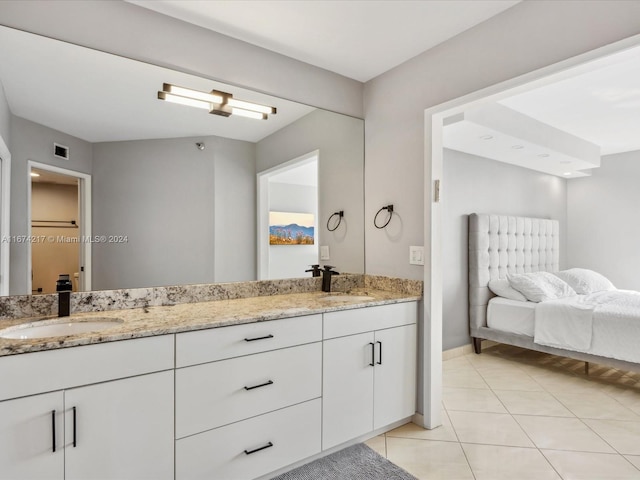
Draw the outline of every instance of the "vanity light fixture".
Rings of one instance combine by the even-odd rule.
[[[171,84],[163,83],[163,87],[162,91],[158,91],[158,99],[189,106],[209,110],[209,113],[227,117],[234,115],[257,119],[267,119],[269,114],[277,114],[276,108],[245,101],[234,99],[232,94],[215,90],[208,92],[203,92],[183,87],[176,86]]]
[[[32,177],[39,177],[40,175],[39,173],[32,171],[30,173],[31,178]]]

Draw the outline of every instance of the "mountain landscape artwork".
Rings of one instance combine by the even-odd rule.
[[[272,210],[269,214],[269,245],[313,245],[315,240],[315,215],[310,213],[276,212]]]

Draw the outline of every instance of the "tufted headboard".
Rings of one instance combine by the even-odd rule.
[[[474,213],[469,216],[469,308],[471,336],[481,327],[486,327],[486,313],[488,301],[494,296],[487,286],[491,279],[505,278],[508,273],[524,273],[540,271],[554,272],[559,270],[559,222],[555,220]]]

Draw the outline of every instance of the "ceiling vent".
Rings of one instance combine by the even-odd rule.
[[[68,160],[69,158],[69,148],[65,146],[55,143],[54,144],[54,156],[57,158]]]

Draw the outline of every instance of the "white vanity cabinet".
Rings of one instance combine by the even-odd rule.
[[[323,450],[336,446],[377,429],[412,416],[415,412],[415,394],[417,358],[417,343],[416,330],[417,306],[415,301],[367,308],[325,313],[324,318],[323,366],[323,413],[322,446]]]
[[[173,361],[173,336],[162,336],[4,357],[0,357],[0,378],[4,379],[0,393],[0,478],[4,480],[61,479],[91,480],[100,478],[173,479],[173,392],[174,384]]]
[[[176,342],[176,480],[212,479],[247,480],[258,477],[321,452],[322,314],[269,321],[177,334]]]

